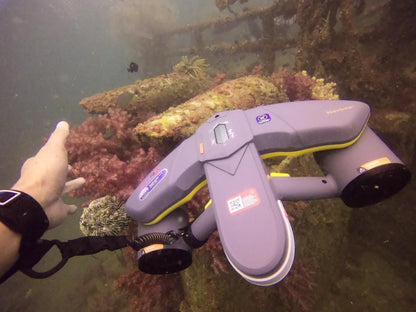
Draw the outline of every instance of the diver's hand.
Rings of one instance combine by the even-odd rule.
[[[69,126],[67,122],[62,121],[57,124],[56,128],[46,143],[35,156],[26,160],[21,169],[21,175],[19,179],[13,187],[13,189],[22,191],[30,195],[37,200],[44,210],[49,220],[49,228],[55,227],[62,223],[68,214],[74,213],[77,208],[75,205],[67,205],[61,199],[62,195],[75,189],[85,184],[85,178],[78,178],[67,182],[68,168],[68,160],[65,145],[66,140],[69,134]]]

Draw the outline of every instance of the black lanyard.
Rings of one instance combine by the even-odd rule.
[[[18,261],[13,266],[13,267],[0,278],[0,283],[2,283],[19,270],[30,277],[39,279],[49,277],[61,269],[71,257],[78,256],[89,255],[97,253],[104,250],[108,250],[112,251],[129,246],[136,250],[138,250],[156,243],[167,245],[173,244],[181,235],[171,231],[166,233],[150,233],[139,237],[119,236],[90,236],[82,237],[64,242],[57,240],[46,240],[40,239],[35,242],[28,243],[22,242],[19,252],[20,256]],[[33,268],[54,245],[60,250],[62,258],[60,262],[52,268],[43,272],[36,272]]]

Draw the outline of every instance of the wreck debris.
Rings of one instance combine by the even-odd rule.
[[[189,60],[185,56],[180,63],[175,65],[172,73],[138,81],[134,84],[96,94],[81,100],[80,105],[88,112],[102,114],[107,112],[109,108],[119,108],[133,114],[143,121],[152,113],[155,114],[160,113],[171,106],[180,104],[196,95],[208,90],[213,84],[212,79],[207,76],[204,72],[208,66],[203,58],[194,57]]]
[[[160,138],[164,137],[179,138],[185,138],[194,133],[199,126],[208,118],[216,112],[232,109],[248,109],[260,105],[288,101],[288,97],[282,87],[274,84],[266,79],[255,76],[245,76],[240,78],[225,82],[202,94],[197,96],[186,102],[175,107],[171,107],[162,114],[153,117],[144,122],[137,125],[134,131],[139,137]]]

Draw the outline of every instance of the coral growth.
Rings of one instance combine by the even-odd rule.
[[[215,78],[214,85],[215,83],[215,86],[223,83],[224,81],[225,83],[226,78],[226,74],[224,73],[218,73]]]
[[[293,309],[294,306],[298,306],[301,311],[309,311],[315,301],[314,290],[317,285],[314,281],[315,272],[308,262],[296,261],[287,277],[282,281],[277,289],[278,294],[280,299],[288,309]]]
[[[84,235],[100,236],[117,235],[126,231],[129,225],[132,220],[127,215],[124,209],[124,203],[116,199],[115,197],[107,195],[107,196],[96,199],[90,202],[90,204],[84,209],[80,219],[80,228]]]
[[[210,265],[215,274],[225,273],[229,271],[229,267],[227,259],[224,253],[218,232],[214,232],[209,239],[201,249],[208,251],[210,260]]]
[[[213,84],[212,79],[205,74],[205,69],[209,66],[204,59],[193,57],[189,60],[185,55],[180,63],[174,66],[172,73],[162,75],[138,81],[134,84],[125,86],[93,95],[85,98],[80,101],[80,105],[89,113],[105,113],[111,108],[118,108],[130,113],[140,120],[143,121],[155,114],[161,113],[168,108],[179,104],[209,89]]]
[[[333,84],[326,84],[323,80],[309,77],[306,72],[297,73],[281,70],[268,77],[263,71],[263,66],[258,66],[255,71],[262,76],[249,75],[226,81],[207,91],[175,107],[170,107],[174,98],[167,98],[166,111],[141,122],[138,111],[133,110],[132,114],[118,108],[109,108],[108,113],[94,118],[88,118],[82,125],[73,128],[67,142],[72,175],[85,177],[87,181],[84,187],[76,191],[73,195],[101,198],[91,203],[98,215],[103,216],[106,222],[100,222],[99,218],[87,216],[88,222],[82,220],[86,233],[95,235],[112,233],[126,227],[129,220],[106,217],[109,211],[122,215],[118,209],[138,184],[174,146],[165,143],[178,144],[181,140],[193,134],[200,124],[216,112],[232,109],[246,109],[265,104],[317,98],[331,98],[336,95]],[[132,309],[139,311],[167,311],[174,310],[186,301],[186,292],[180,287],[182,278],[179,274],[164,276],[154,276],[141,273],[135,267],[118,279],[115,286],[128,292]],[[313,302],[314,272],[305,264],[297,265],[279,289],[278,295],[282,302],[289,307],[298,305],[300,310],[305,311]],[[206,276],[232,275],[217,232],[215,232],[201,249],[195,251],[195,256],[203,256],[207,265],[201,268]],[[183,64],[175,68],[174,72],[155,81],[162,85],[170,86],[172,75],[185,75],[190,79],[200,76],[204,76],[202,63],[198,63],[198,59],[183,59]],[[205,187],[186,205],[191,221],[201,213],[209,199],[209,191]],[[124,90],[117,100],[125,110],[136,98],[137,94]],[[292,213],[298,225],[306,209],[306,203],[294,204]],[[152,105],[143,107],[144,117],[155,113],[154,109]],[[217,75],[217,82],[225,80],[226,75]],[[99,223],[90,224],[91,218]],[[143,141],[150,143],[144,147]]]
[[[287,101],[288,99],[282,88],[266,80],[256,76],[245,76],[240,78],[228,81],[176,107],[172,107],[162,114],[153,117],[143,123],[138,124],[135,129],[135,133],[140,137],[160,138],[165,137],[170,137],[182,139],[192,135],[201,124],[208,118],[216,112],[234,109],[248,109],[260,105]]]
[[[314,82],[309,76],[299,73],[291,72],[285,69],[281,69],[271,75],[271,79],[274,83],[279,84],[283,86],[290,101],[312,99],[312,89]]]
[[[337,100],[340,98],[339,97],[335,88],[336,88],[336,83],[333,82],[325,83],[323,78],[319,78],[313,77],[311,78],[315,81],[315,85],[313,85],[312,90],[312,99],[322,99],[333,100]],[[302,71],[302,74],[306,76],[307,75],[306,71]]]
[[[338,99],[338,96],[335,83],[331,82],[325,83],[324,79],[309,76],[306,71],[298,72],[291,72],[285,69],[281,69],[271,75],[271,79],[274,83],[282,85],[291,101],[295,101],[315,99],[326,99],[331,100]]]
[[[263,76],[265,72],[265,69],[263,65],[261,64],[256,64],[251,70],[251,74],[254,75]]]
[[[135,122],[128,113],[115,109],[110,109],[108,114],[98,116],[98,118],[89,118],[81,125],[73,128],[67,141],[67,146],[71,168],[71,175],[75,177],[84,177],[86,181],[85,185],[72,194],[77,197],[86,196],[97,198],[107,195],[115,196],[119,199],[126,199],[145,175],[162,159],[160,152],[153,148],[145,150],[139,146],[134,137],[132,130]]]
[[[160,311],[176,311],[183,296],[179,274],[159,275],[151,275],[142,273],[136,269],[121,276],[115,283],[116,287],[125,291],[129,294],[131,309],[133,311],[151,312]]]
[[[206,68],[210,67],[209,66],[206,62],[206,60],[198,57],[199,56],[194,56],[190,59],[189,60],[187,56],[182,56],[181,60],[178,64],[174,66],[174,71],[177,72],[183,73],[187,75],[189,75],[195,78],[197,78],[201,77]]]
[[[414,102],[415,98],[414,85],[416,80],[413,69],[415,65],[414,56],[416,47],[413,43],[416,35],[416,28],[414,24],[414,17],[416,13],[416,7],[413,0],[396,1],[392,0],[380,1],[354,1],[350,0],[336,1],[319,1],[305,0],[299,2],[297,13],[297,21],[300,27],[298,53],[296,57],[296,69],[305,69],[310,73],[324,77],[329,77],[340,84],[340,95],[344,98],[358,98],[380,107],[394,103],[398,105],[404,102]],[[406,46],[406,49],[400,49],[399,46]]]
[[[357,98],[380,105],[395,101],[407,104],[398,110],[407,110],[406,114],[384,115],[387,125],[411,123],[414,99],[415,65],[413,56],[415,51],[414,0],[357,1],[353,0],[327,1],[302,0],[298,1],[278,1],[282,4],[298,5],[296,20],[299,26],[296,67],[299,72],[280,70],[267,77],[274,65],[277,46],[288,48],[287,42],[277,40],[278,29],[272,12],[263,20],[263,39],[253,42],[237,41],[220,50],[209,47],[205,52],[221,54],[225,51],[259,53],[263,64],[252,68],[251,75],[228,81],[229,73],[216,75],[214,89],[210,89],[214,82],[205,74],[206,64],[203,59],[183,57],[172,73],[144,80],[131,85],[97,95],[82,101],[100,110],[86,109],[107,114],[94,119],[88,119],[82,126],[74,128],[68,141],[69,156],[73,175],[86,177],[88,184],[74,195],[97,197],[112,195],[122,200],[127,198],[137,184],[173,146],[162,145],[172,140],[176,143],[192,134],[201,123],[217,111],[239,108],[245,109],[264,104],[288,101],[319,99],[338,99],[338,91],[343,98]],[[315,302],[323,301],[322,293],[328,294],[336,281],[339,268],[343,265],[345,237],[350,214],[336,201],[315,204],[303,202],[288,203],[287,208],[296,236],[297,259],[290,273],[273,291],[273,297],[255,297],[274,304],[280,300],[290,311],[310,311]],[[201,306],[208,310],[217,310],[237,292],[236,303],[229,311],[250,309],[237,301],[246,294],[256,294],[255,287],[241,283],[231,289],[226,289],[234,272],[229,268],[218,236],[215,232],[201,249],[193,252],[207,260],[199,267],[190,268],[181,275],[151,276],[138,272],[136,267],[121,277],[115,285],[130,295],[132,309],[142,311],[177,311],[187,300],[190,311],[198,311]],[[160,7],[153,12],[154,4],[142,0],[143,12],[133,12],[133,4],[139,1],[128,0],[124,13],[130,18],[118,21],[130,30],[126,37],[141,54],[148,57],[150,66],[162,65],[166,58],[163,40],[157,38],[162,32],[170,28],[162,23],[169,19],[161,19],[162,29],[149,29],[162,14],[171,14]],[[191,219],[195,219],[201,212],[209,196],[205,189],[187,204]],[[199,302],[187,299],[184,278],[188,273]],[[305,171],[312,166],[312,160],[306,164],[291,162],[296,169]],[[222,9],[237,1],[215,1]],[[145,148],[137,142],[137,137],[151,143],[149,148]],[[228,19],[224,19],[223,27],[231,27]],[[209,296],[216,290],[225,296]],[[155,51],[162,51],[161,56],[151,54]],[[409,142],[414,143],[414,136],[409,136]],[[114,107],[129,111],[131,115],[119,110]],[[200,30],[198,42],[203,42]],[[325,82],[334,79],[338,84]],[[150,12],[158,15],[155,20]],[[374,213],[367,220],[373,221]],[[207,29],[213,26],[201,25]],[[408,49],[397,49],[404,46]]]

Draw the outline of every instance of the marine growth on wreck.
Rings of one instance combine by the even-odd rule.
[[[122,204],[137,185],[157,163],[184,139],[190,136],[207,119],[219,111],[250,108],[260,105],[308,99],[354,99],[366,101],[375,109],[370,126],[384,135],[414,168],[414,113],[416,102],[414,63],[416,28],[413,22],[415,7],[411,0],[401,1],[294,1],[282,0],[261,8],[255,6],[253,1],[214,1],[219,10],[230,14],[189,25],[159,29],[150,40],[140,37],[140,42],[152,40],[141,53],[150,63],[163,58],[155,74],[132,84],[84,98],[80,104],[87,112],[97,114],[72,130],[67,144],[73,176],[83,176],[88,183],[73,195],[88,198],[81,226],[85,234],[103,235],[128,232],[131,221],[122,212]],[[378,255],[365,253],[366,244],[355,242],[365,227],[368,240],[373,240],[378,229],[362,211],[352,212],[336,200],[287,203],[286,208],[296,235],[297,251],[296,260],[291,272],[282,283],[264,290],[242,283],[239,276],[229,267],[216,234],[200,249],[194,251],[194,264],[184,272],[168,276],[147,276],[137,270],[134,255],[126,251],[125,256],[131,264],[115,283],[116,288],[126,290],[133,311],[276,311],[359,311],[349,307],[338,308],[337,304],[346,302],[346,292],[359,287],[348,277],[355,272],[364,276],[367,268],[351,260],[351,252],[370,258],[378,266],[384,263]],[[298,158],[289,158],[267,161],[268,166],[296,175],[321,175],[311,155]],[[231,39],[226,42],[207,42],[208,32],[227,32],[246,23],[261,25],[260,32],[245,39]],[[209,198],[208,189],[203,189],[186,207],[192,220],[202,211]],[[398,260],[394,253],[396,246],[376,251],[390,261],[399,261],[403,266],[416,259],[411,251],[405,260]],[[163,49],[171,38],[186,34],[192,38],[192,46]],[[228,62],[243,60],[244,66],[227,66],[216,60],[226,56]],[[403,41],[409,41],[409,50],[392,51],[391,47]],[[371,309],[379,297],[375,295],[358,306]],[[384,294],[385,289],[366,276],[366,282]],[[400,284],[409,283],[392,273],[391,279]],[[157,293],[169,293],[168,298],[158,297],[152,289],[158,289]],[[411,212],[398,208],[411,221]],[[169,59],[176,59],[172,68],[166,66]],[[406,217],[395,216],[394,220],[403,223]],[[416,288],[412,285],[405,294],[406,298]],[[255,56],[244,63],[246,53]],[[285,53],[291,53],[293,58],[287,58]],[[406,232],[399,238],[405,241]],[[174,292],[170,292],[172,285],[176,285]],[[354,299],[362,297],[354,292]],[[373,218],[378,214],[370,210]],[[326,300],[330,292],[332,300]]]
[[[85,124],[75,127],[70,134],[67,145],[70,155],[73,175],[84,177],[87,181],[84,187],[77,191],[76,195],[89,196],[93,199],[82,215],[81,228],[86,235],[111,235],[128,230],[129,219],[122,212],[122,203],[138,183],[151,169],[165,155],[177,144],[190,135],[208,118],[219,111],[234,109],[247,109],[260,105],[304,99],[333,99],[337,97],[334,83],[326,83],[321,79],[308,76],[306,72],[297,73],[282,69],[270,75],[262,74],[251,74],[237,78],[226,79],[210,89],[197,95],[191,99],[175,106],[176,97],[172,95],[172,102],[167,101],[167,108],[164,112],[152,111],[152,105],[148,105],[143,99],[137,110],[124,110],[120,107],[108,109],[108,113],[87,120]],[[221,246],[218,236],[214,236],[202,249],[200,255],[207,254],[209,261],[208,274],[232,274],[221,251]],[[181,71],[192,79],[196,76],[207,75],[203,72],[208,67],[204,61],[192,60],[195,64],[205,64],[195,72],[185,56],[173,69],[173,73]],[[294,278],[303,280],[308,285],[314,285],[311,264],[302,263],[293,273]],[[207,191],[201,191],[188,205],[191,216],[197,216],[208,200]],[[295,283],[286,282],[289,292],[304,291]],[[113,100],[108,96],[108,102],[101,100],[99,109],[105,110]],[[151,117],[143,122],[140,114],[145,108]],[[136,83],[140,86],[154,81],[153,77]],[[286,305],[290,305],[292,301],[290,294],[285,294]],[[309,306],[313,301],[311,296],[302,305]],[[175,85],[175,75],[167,74]],[[83,106],[92,98],[88,98],[80,102]],[[278,298],[285,286],[275,294]],[[308,267],[307,271],[298,276],[295,272],[302,272]],[[142,274],[135,269],[131,274]],[[87,151],[92,148],[97,152],[91,153]],[[183,278],[188,281],[189,275],[185,274]],[[166,92],[163,87],[159,92]],[[197,254],[195,261],[199,262]]]

